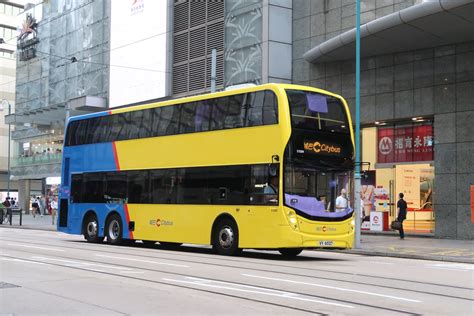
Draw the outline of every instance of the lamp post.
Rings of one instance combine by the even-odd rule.
[[[354,181],[355,189],[355,212],[356,216],[355,223],[355,248],[360,248],[361,226],[361,197],[360,193],[361,189],[361,175],[360,171],[361,167],[360,150],[360,0],[356,0],[356,92],[356,105],[355,114],[356,118],[355,123],[356,126],[355,145],[356,156],[355,161],[355,177]]]

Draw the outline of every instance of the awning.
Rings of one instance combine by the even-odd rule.
[[[361,56],[366,57],[433,47],[468,41],[474,41],[474,0],[430,0],[372,21],[361,26]],[[315,63],[351,59],[355,57],[355,49],[356,29],[354,28],[310,49],[303,56],[308,62]]]

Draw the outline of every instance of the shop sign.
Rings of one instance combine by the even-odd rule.
[[[406,126],[382,128],[378,128],[377,149],[378,163],[410,162],[421,161],[433,161],[433,147],[434,143],[433,134],[433,125],[422,125],[420,126]]]
[[[39,41],[37,35],[38,22],[32,14],[27,13],[20,29],[20,34],[17,40],[17,44],[19,59],[21,61],[26,61],[36,57],[36,48]]]

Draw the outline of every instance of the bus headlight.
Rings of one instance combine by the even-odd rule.
[[[351,226],[354,227],[355,227],[355,219],[352,219],[351,222]]]
[[[298,224],[298,220],[295,212],[291,210],[287,212],[287,215],[289,223],[292,228],[292,229],[297,230],[299,229]]]

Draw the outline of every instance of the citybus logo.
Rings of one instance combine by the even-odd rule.
[[[158,227],[163,226],[172,226],[173,224],[173,222],[172,221],[157,219],[151,219],[149,223],[150,225]]]
[[[314,141],[305,141],[304,143],[304,147],[305,151],[308,151],[320,154],[340,154],[341,152],[341,147],[336,145],[323,143],[318,141],[312,142]]]
[[[384,155],[387,155],[391,153],[393,148],[393,146],[391,138],[387,137],[383,137],[379,142],[379,152]]]

